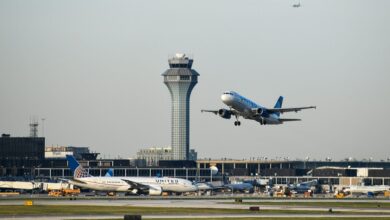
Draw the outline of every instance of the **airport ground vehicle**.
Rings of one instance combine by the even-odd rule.
[[[334,197],[338,199],[344,198],[346,195],[344,192],[339,192],[335,194]]]
[[[60,190],[50,190],[48,194],[50,196],[56,197],[65,196],[78,196],[80,193],[80,189],[62,189]]]

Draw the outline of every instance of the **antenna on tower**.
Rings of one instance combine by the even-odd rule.
[[[37,120],[35,116],[34,117],[30,117],[30,125],[29,123],[30,129],[30,137],[38,137],[38,125],[39,125]]]
[[[41,118],[42,124],[42,135],[40,136],[44,137],[44,126],[45,118]]]

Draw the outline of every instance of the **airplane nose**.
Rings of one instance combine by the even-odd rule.
[[[228,94],[224,94],[220,96],[222,97],[221,98],[222,102],[226,104],[227,105],[231,105],[231,104],[233,101],[233,96]]]

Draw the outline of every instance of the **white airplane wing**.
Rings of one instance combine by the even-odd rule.
[[[64,182],[76,185],[79,184],[88,184],[88,183],[79,179],[69,179],[71,180],[67,180]]]
[[[202,114],[203,112],[207,112],[214,113],[216,115],[217,115],[219,110],[201,110]]]
[[[203,112],[207,112],[214,113],[216,115],[218,115],[220,110],[221,110],[221,109],[219,110],[201,110],[202,114]],[[222,109],[228,111],[231,115],[239,115],[241,114],[237,111],[233,109],[232,110],[224,109]]]
[[[149,189],[150,187],[149,185],[143,184],[137,182],[131,181],[127,179],[121,179],[125,182],[131,187],[129,188],[137,189],[146,190],[144,189]]]
[[[282,122],[296,121],[301,121],[301,119],[294,119],[282,118],[277,119]]]
[[[316,106],[310,106],[308,107],[304,107],[288,108],[277,108],[267,109],[267,111],[274,113],[279,113],[292,112],[296,112],[306,109],[316,108]]]
[[[226,114],[229,116],[227,117],[226,118],[226,119],[230,119],[230,116],[234,116],[238,117],[239,116],[244,116],[241,113],[233,109],[229,110],[230,109],[221,109],[217,110],[201,110],[202,114],[204,112],[208,112],[216,114],[214,115],[219,115],[224,118],[225,118],[224,115]]]
[[[142,190],[152,189],[155,190],[159,190],[159,186],[158,185],[150,184],[144,184],[133,181],[126,179],[121,179],[124,181],[128,184],[129,184],[130,188]]]

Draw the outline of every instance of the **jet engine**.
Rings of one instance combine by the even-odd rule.
[[[157,195],[157,196],[162,194],[162,187],[158,185],[149,185],[149,187],[145,188],[144,187],[140,188],[131,188],[129,189],[129,193],[135,195],[153,195],[153,196]]]
[[[158,196],[162,194],[162,190],[161,186],[154,186],[150,188],[149,189],[149,195],[156,196]]]
[[[149,187],[143,189],[138,192],[139,196],[141,194],[148,195],[157,196],[162,194],[162,187],[158,185],[149,185]]]
[[[218,115],[223,118],[226,119],[230,119],[232,114],[230,113],[232,112],[226,109],[221,109],[218,111]]]
[[[264,109],[262,108],[253,108],[252,110],[251,108],[252,114],[256,115],[260,115],[260,116],[264,113]]]
[[[138,195],[139,190],[137,189],[131,189],[129,193],[132,194],[136,195],[137,193]]]

